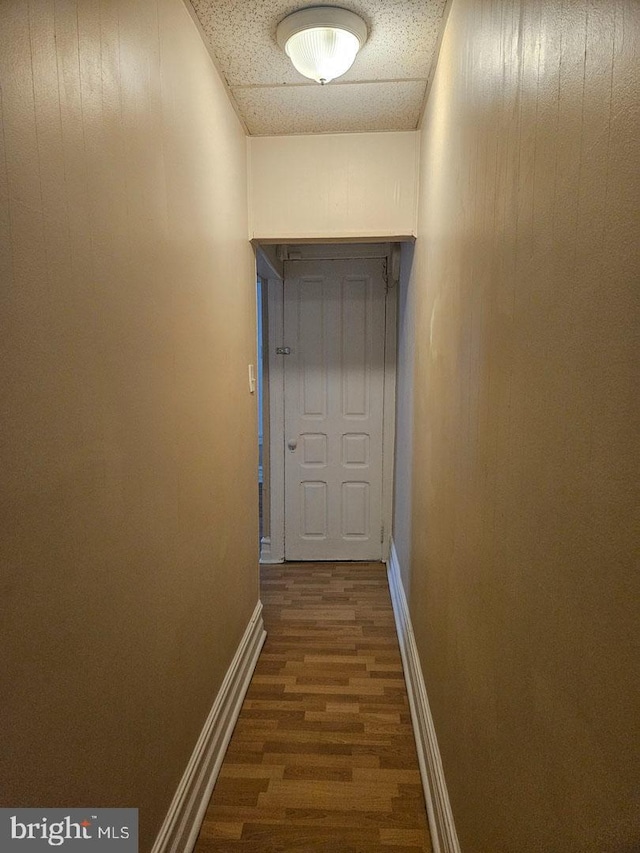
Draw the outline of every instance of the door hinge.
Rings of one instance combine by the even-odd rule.
[[[381,526],[380,535],[380,543],[383,544],[384,542],[384,526],[385,525]]]
[[[385,285],[385,286],[388,291],[389,285],[388,266],[388,262],[386,258],[383,261],[383,278]]]

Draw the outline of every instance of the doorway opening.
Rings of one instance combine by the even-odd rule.
[[[262,421],[261,486],[262,497],[261,562],[274,563],[290,560],[387,559],[391,526],[395,414],[396,308],[400,244],[382,243],[313,243],[259,247],[270,256],[260,284],[261,300],[259,319],[262,331],[261,408]]]
[[[263,419],[262,406],[263,384],[262,376],[263,366],[263,335],[262,312],[262,281],[258,275],[256,292],[257,344],[256,343],[257,363],[256,369],[257,401],[258,443],[258,500],[259,522],[259,542],[261,541],[263,532]]]
[[[256,360],[257,421],[258,429],[258,502],[259,524],[259,543],[261,547],[265,532],[265,503],[268,510],[268,495],[265,501],[265,457],[269,455],[265,451],[265,425],[268,420],[268,408],[265,416],[265,366],[267,362],[266,306],[267,290],[265,281],[258,274],[256,289],[256,319],[257,323]],[[268,437],[268,428],[266,432]]]

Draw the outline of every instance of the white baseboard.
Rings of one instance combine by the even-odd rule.
[[[426,804],[434,853],[460,853],[460,849],[449,799],[435,730],[404,590],[402,584],[398,556],[393,542],[391,542],[390,556],[387,564],[390,591],[406,682]]]
[[[274,558],[271,548],[271,537],[262,537],[261,544],[259,562],[262,564],[279,564],[284,561],[281,559]]]
[[[261,563],[267,563],[271,562],[271,538],[266,536],[262,538],[260,544],[260,555],[259,559]]]
[[[258,602],[203,728],[153,847],[151,853],[191,853],[194,846],[230,739],[263,644],[266,637],[262,616],[262,603]]]

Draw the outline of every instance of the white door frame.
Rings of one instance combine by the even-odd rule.
[[[284,514],[285,482],[284,366],[284,356],[276,354],[276,348],[284,346],[284,280],[279,278],[267,278],[268,322],[269,417],[270,429],[269,453],[270,461],[270,534],[268,548],[262,548],[261,563],[282,563],[285,558],[285,518]],[[396,346],[397,334],[397,279],[394,247],[387,260],[388,282],[385,304],[384,388],[383,407],[382,538],[382,562],[388,559],[392,525],[395,436]]]

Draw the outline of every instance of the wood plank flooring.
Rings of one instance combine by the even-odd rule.
[[[305,563],[261,567],[261,589],[267,637],[204,820],[194,853],[233,852],[257,853],[329,851],[337,853],[429,853],[431,846],[408,703],[384,566],[377,563]]]

